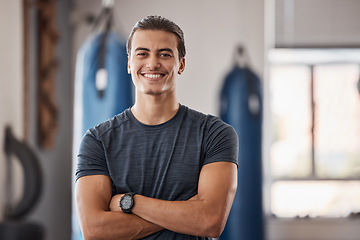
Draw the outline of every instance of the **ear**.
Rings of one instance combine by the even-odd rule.
[[[185,58],[182,58],[180,62],[179,71],[178,69],[178,74],[181,75],[185,69]]]
[[[128,74],[131,74],[130,59],[129,55],[128,58],[128,64],[127,68]]]

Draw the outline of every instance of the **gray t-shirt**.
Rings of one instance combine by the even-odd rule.
[[[225,161],[237,164],[238,150],[238,138],[234,129],[216,117],[198,112],[180,104],[179,110],[173,118],[161,125],[144,125],[135,118],[129,109],[109,120],[87,131],[82,140],[78,157],[78,165],[76,173],[76,179],[89,175],[106,175],[111,178],[113,185],[113,194],[132,192],[149,197],[166,200],[186,200],[197,194],[199,176],[202,166],[214,162]],[[211,239],[184,235],[167,230],[163,230],[143,239],[162,239],[166,240],[177,239]]]

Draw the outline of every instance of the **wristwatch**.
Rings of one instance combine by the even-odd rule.
[[[130,214],[132,213],[131,210],[134,205],[134,197],[135,193],[131,192],[127,193],[125,193],[124,196],[121,197],[120,202],[120,207],[124,213],[128,213]]]

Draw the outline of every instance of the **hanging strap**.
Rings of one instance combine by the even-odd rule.
[[[239,44],[236,48],[236,50],[234,53],[234,63],[236,68],[240,68],[244,69],[246,76],[247,83],[248,89],[248,106],[249,110],[252,115],[256,116],[260,113],[261,109],[260,101],[260,97],[257,91],[257,81],[253,72],[251,68],[251,65],[250,58],[244,46]]]
[[[107,71],[105,67],[106,51],[106,44],[108,36],[113,24],[113,15],[112,17],[113,11],[113,7],[108,5],[104,6],[104,7],[98,18],[96,20],[94,24],[94,29],[99,25],[101,20],[105,17],[106,22],[104,31],[101,37],[98,58],[98,68],[96,74],[96,78],[95,82],[98,93],[99,98],[103,98],[104,96],[105,89],[107,88],[108,82],[108,76]]]

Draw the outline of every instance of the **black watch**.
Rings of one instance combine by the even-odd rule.
[[[120,202],[120,207],[124,213],[133,213],[131,212],[133,205],[134,207],[134,197],[135,193],[129,192],[131,193],[125,193],[124,196],[121,197]]]

